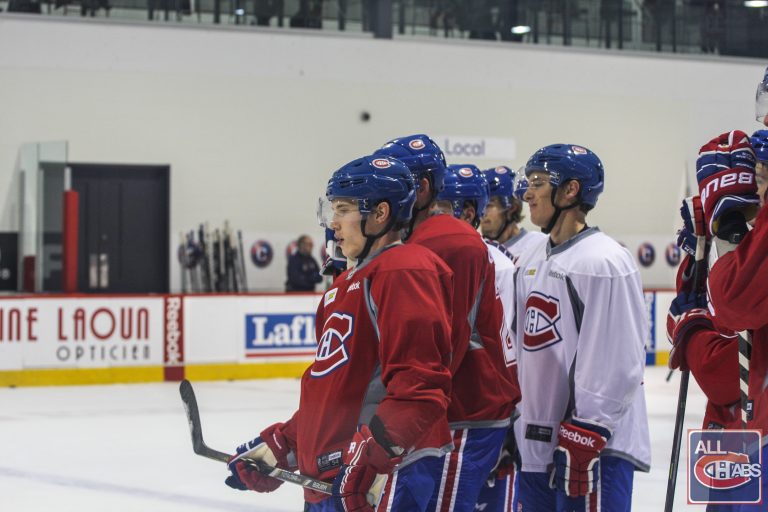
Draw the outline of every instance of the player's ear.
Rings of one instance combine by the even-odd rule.
[[[432,197],[432,190],[430,181],[427,177],[423,177],[419,179],[419,186],[416,191],[416,205],[420,207],[425,207],[427,203]]]
[[[569,199],[574,199],[578,197],[581,186],[580,182],[574,179],[567,181],[562,188],[565,198]]]
[[[386,201],[380,201],[376,206],[373,213],[375,222],[382,225],[386,223],[390,219],[391,213],[391,209],[389,203]]]

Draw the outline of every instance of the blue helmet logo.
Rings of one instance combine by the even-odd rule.
[[[437,199],[452,202],[454,217],[460,217],[463,210],[465,201],[474,201],[476,209],[476,219],[483,216],[489,200],[489,190],[488,183],[483,174],[476,166],[469,164],[450,165],[444,181],[444,189],[438,194]]]
[[[489,192],[490,198],[498,197],[503,208],[507,209],[511,208],[514,195],[515,185],[515,173],[509,168],[505,166],[500,166],[495,168],[485,170],[483,173],[489,186]]]
[[[594,207],[598,197],[604,188],[604,170],[602,162],[593,152],[582,146],[566,144],[553,144],[540,149],[527,161],[525,168],[525,175],[527,176],[536,171],[548,173],[553,187],[557,187],[571,180],[576,180],[581,184],[580,199],[581,203]]]
[[[431,138],[424,134],[417,134],[391,140],[372,154],[376,156],[386,156],[398,159],[406,165],[416,180],[416,186],[420,177],[428,177],[437,193],[443,189],[444,176],[447,171],[445,158],[443,152]]]
[[[390,157],[372,155],[353,160],[336,171],[329,180],[326,191],[326,196],[329,201],[337,199],[352,199],[357,201],[359,210],[363,214],[370,213],[378,203],[385,201],[389,203],[393,220],[407,222],[411,217],[412,209],[415,198],[415,183],[410,171],[402,162]]]

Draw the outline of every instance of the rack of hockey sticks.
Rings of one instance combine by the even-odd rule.
[[[193,450],[195,454],[218,461],[228,463],[232,455],[213,449],[206,445],[203,439],[202,430],[198,406],[194,391],[191,384],[188,380],[182,380],[179,388],[182,401],[184,405],[192,439]],[[296,484],[326,494],[331,494],[333,484],[271,466],[260,460],[242,459],[248,464],[262,474],[279,480]]]
[[[228,223],[225,222],[223,229],[210,230],[207,223],[200,224],[198,231],[192,230],[186,233],[180,233],[179,260],[181,272],[181,285],[183,293],[244,292],[248,291],[242,233],[238,229],[236,238]]]

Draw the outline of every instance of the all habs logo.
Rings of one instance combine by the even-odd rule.
[[[690,504],[762,504],[762,488],[761,431],[755,430],[690,430],[688,452],[688,500]]]

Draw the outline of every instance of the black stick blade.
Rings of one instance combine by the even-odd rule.
[[[190,382],[185,379],[180,384],[180,395],[185,408],[187,418],[189,425],[193,448],[194,453],[215,460],[226,462],[230,459],[230,455],[210,448],[205,443],[203,439],[199,411],[194,391]]]

